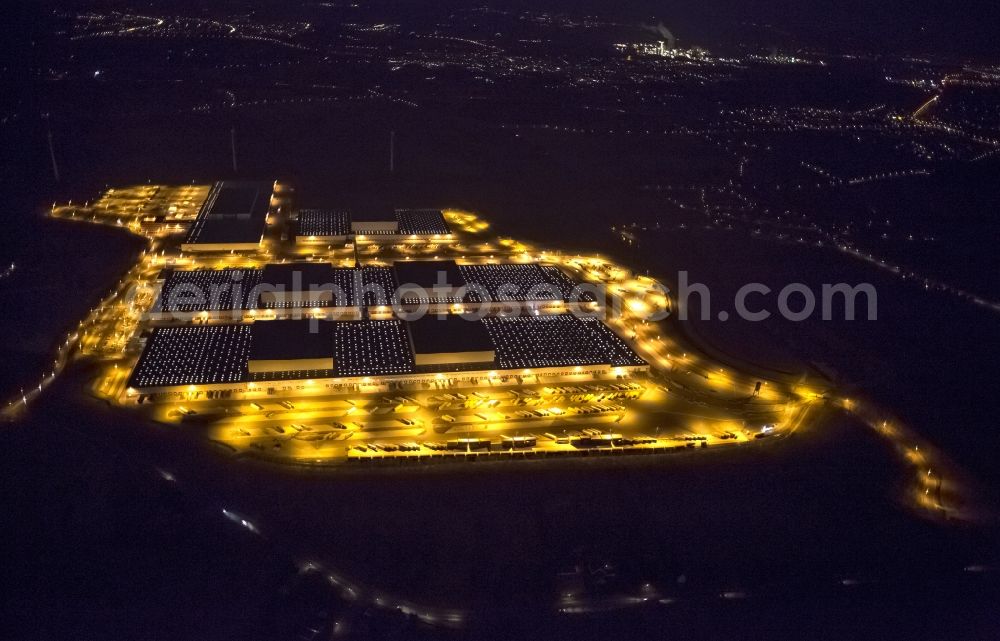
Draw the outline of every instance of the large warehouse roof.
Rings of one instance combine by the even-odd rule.
[[[255,303],[255,288],[260,281],[261,270],[253,269],[234,269],[220,270],[203,270],[187,271],[165,270],[162,274],[164,281],[158,298],[151,311],[155,312],[187,312],[241,310],[247,309]]]
[[[440,209],[384,209],[375,207],[352,213],[345,210],[335,210],[307,208],[299,211],[296,236],[302,238],[317,238],[346,236],[356,233],[372,236],[387,235],[414,235],[421,236],[446,235],[452,233]],[[374,223],[387,223],[381,227]]]
[[[219,184],[217,194],[210,207],[208,214],[213,217],[249,217],[255,209],[259,201],[261,185],[257,183],[225,181]]]
[[[251,325],[199,325],[193,326],[155,328],[149,338],[145,349],[132,373],[129,385],[138,388],[204,384],[237,383],[246,379],[251,340]]]
[[[352,222],[361,222],[365,223],[376,222],[386,222],[393,221],[398,224],[398,219],[394,209],[382,206],[372,206],[364,208],[360,211],[355,211],[350,214]]]
[[[615,366],[637,366],[646,364],[629,346],[601,321],[590,318],[579,318],[570,314],[518,317],[496,317],[483,319],[496,346],[498,367],[506,369],[521,368],[607,364]]]
[[[393,269],[384,267],[336,268],[327,263],[287,263],[266,265],[263,269],[194,270],[190,271],[166,269],[161,276],[165,282],[151,312],[185,312],[242,310],[258,308],[274,308],[388,305],[396,287]],[[277,297],[266,295],[279,289],[289,295],[301,290],[306,295]],[[315,293],[331,292],[334,296],[308,296],[310,284],[319,290]]]
[[[396,320],[333,321],[333,348],[337,376],[374,376],[412,373],[414,369],[414,359],[402,321]]]
[[[396,215],[399,225],[399,233],[404,234],[427,235],[442,235],[449,234],[450,230],[441,210],[435,209],[396,209]]]
[[[492,264],[460,265],[458,269],[468,289],[465,302],[481,302],[485,299],[493,301],[536,301],[559,300],[594,301],[595,297],[591,293],[576,289],[579,285],[557,267],[550,265],[512,263]]]
[[[454,260],[437,260],[435,261],[397,261],[392,264],[397,280],[401,285],[414,284],[429,290],[439,284],[456,288],[466,284],[462,274]]]
[[[331,323],[305,319],[300,320],[279,320],[255,322],[252,326],[252,343],[249,358],[253,360],[290,360],[328,357],[332,355],[331,338]]]
[[[407,322],[414,352],[418,354],[490,351],[494,350],[494,344],[486,327],[479,319],[455,314],[434,315],[428,314],[419,319]]]
[[[329,321],[262,321],[241,325],[204,325],[154,328],[128,384],[140,388],[232,383],[285,379],[403,375],[420,370],[414,354],[470,355],[478,365],[492,349],[494,355],[488,367],[499,369],[558,367],[584,365],[640,366],[646,363],[601,321],[568,315],[492,318],[474,321],[453,317],[446,322],[428,318],[408,323],[398,320]],[[249,361],[290,362],[289,371],[268,370],[250,373]],[[307,370],[303,364],[321,360],[330,365]],[[446,358],[433,361],[439,364],[452,362]]]
[[[405,303],[428,302],[461,302],[462,294],[459,290],[466,282],[454,260],[439,260],[437,261],[398,261],[393,264],[393,269],[400,288],[400,300]]]
[[[261,279],[261,292],[260,303],[262,307],[319,306],[358,306],[355,293],[361,278],[360,270],[349,268],[336,268],[328,263],[298,263],[270,264],[264,267]],[[278,292],[282,296],[274,296]]]
[[[389,305],[392,301],[392,297],[397,287],[394,271],[387,267],[366,266],[360,269],[362,276],[363,298],[362,302],[364,306],[381,305]]]
[[[401,292],[403,302],[443,302],[526,301],[571,300],[583,302],[596,300],[592,292],[585,290],[556,266],[546,265],[513,263],[458,265],[452,260],[431,261],[398,261],[393,264],[397,282],[402,286],[412,284],[420,287],[411,292]],[[465,292],[457,291],[464,287]]]
[[[437,301],[441,302],[524,301],[574,299],[584,301],[595,299],[590,292],[573,290],[577,284],[557,267],[549,265],[515,264],[456,265],[453,261],[406,261],[395,263],[394,267],[337,268],[327,263],[309,262],[270,264],[261,269],[242,268],[186,271],[168,269],[163,272],[164,283],[157,301],[151,311],[155,313],[242,310],[258,308],[329,307],[353,307],[390,304],[398,283],[416,283],[424,289],[400,293],[404,302]],[[439,276],[452,287],[434,292]],[[468,287],[464,297],[460,298],[462,286]]]
[[[189,231],[184,245],[203,245],[250,244],[259,243],[263,235],[273,187],[272,183],[262,182],[248,182],[224,181],[215,184],[210,192]]]
[[[351,216],[349,212],[341,210],[311,209],[301,209],[298,215],[296,235],[308,237],[327,237],[346,236],[351,233]]]

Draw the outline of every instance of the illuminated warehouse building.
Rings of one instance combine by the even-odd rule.
[[[445,376],[451,380],[498,379],[514,376],[617,375],[649,369],[645,362],[601,321],[567,314],[559,315],[472,319],[449,313],[409,322],[397,319],[344,321],[306,320],[280,320],[242,324],[197,325],[154,327],[128,384],[142,393],[159,393],[222,390],[232,392],[264,391],[272,393],[308,385],[318,389],[387,382],[430,382]]]
[[[215,184],[210,191],[181,246],[182,251],[201,252],[234,251],[253,251],[260,247],[265,230],[275,188],[274,183],[260,182],[224,181]]]
[[[381,212],[352,213],[344,210],[312,209],[301,209],[298,213],[295,231],[295,244],[343,244],[351,241],[362,242],[397,242],[420,239],[432,239],[442,243],[455,239],[440,209],[398,209]]]
[[[557,266],[533,264],[484,264],[460,265],[452,261],[401,261],[390,267],[337,268],[328,263],[310,262],[271,264],[261,268],[179,271],[166,268],[158,278],[159,294],[147,317],[151,321],[193,320],[198,321],[219,320],[244,321],[301,317],[347,320],[364,317],[387,318],[414,312],[498,314],[588,312],[598,310],[597,293],[581,287]]]
[[[338,268],[326,263],[300,263],[269,264],[262,269],[245,268],[237,269],[185,271],[166,269],[158,277],[159,293],[147,319],[154,321],[192,320],[197,321],[247,321],[303,317],[349,320],[362,318],[362,308],[379,305],[386,306],[396,284],[390,267]]]
[[[595,311],[598,307],[596,293],[580,286],[557,266],[519,263],[459,265],[454,260],[436,261],[407,261],[394,263],[393,269],[399,286],[399,304],[402,311],[421,311],[463,313],[477,313],[483,315],[526,313],[562,313],[566,311]]]

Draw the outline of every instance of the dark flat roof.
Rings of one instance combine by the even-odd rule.
[[[367,207],[359,212],[351,212],[351,222],[382,222],[397,221],[397,217],[395,212],[392,208],[386,207],[379,207]]]
[[[494,344],[485,325],[478,319],[455,314],[440,315],[426,315],[417,320],[407,322],[414,353],[421,354],[488,351],[494,350]]]
[[[332,302],[337,306],[359,306],[355,293],[359,288],[362,278],[360,270],[349,268],[336,268],[327,263],[287,263],[285,264],[269,264],[263,268],[260,280],[262,293],[271,289],[289,294],[300,293],[304,294],[303,303],[311,300],[308,295],[313,294],[315,299],[321,300],[319,294],[331,290],[333,297]]]
[[[249,215],[253,211],[260,193],[260,186],[254,183],[223,183],[223,187],[211,208],[210,215]]]
[[[306,262],[296,262],[298,263],[270,264],[264,266],[261,281],[263,283],[273,285],[284,285],[287,290],[291,288],[296,278],[300,279],[300,285],[306,288],[310,285],[320,285],[334,282],[336,269],[328,263]]]
[[[254,322],[251,327],[251,335],[250,360],[287,360],[331,357],[333,353],[331,322],[307,320],[280,320]]]
[[[223,181],[214,185],[187,235],[185,244],[201,244],[254,243],[259,242],[263,234],[274,184],[263,182],[245,182]]]
[[[265,219],[243,218],[218,218],[210,217],[204,220],[195,222],[185,242],[189,244],[205,244],[256,243],[260,241],[263,235],[265,224]]]
[[[439,260],[437,261],[398,261],[393,264],[397,282],[401,285],[410,284],[416,284],[430,291],[439,282],[457,288],[465,285],[465,280],[454,260]],[[439,274],[443,275],[439,281]]]

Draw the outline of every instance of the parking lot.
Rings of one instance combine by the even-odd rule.
[[[559,456],[568,454],[597,455],[604,451],[667,452],[746,442],[762,436],[762,429],[791,420],[784,405],[758,399],[737,410],[687,400],[650,378],[624,380],[522,385],[513,387],[428,390],[375,394],[348,393],[324,396],[247,400],[217,399],[183,403],[173,402],[142,406],[154,419],[204,430],[206,436],[239,454],[303,463],[458,460],[467,458]]]

